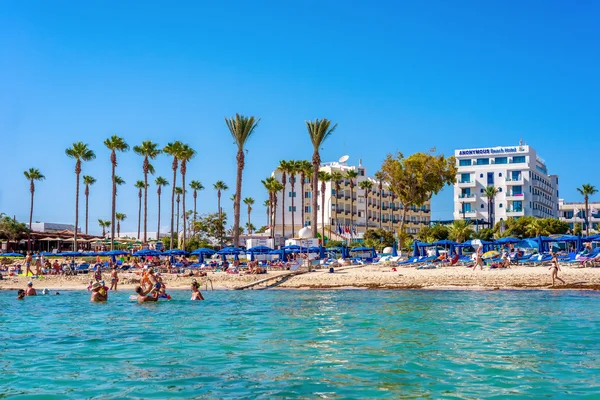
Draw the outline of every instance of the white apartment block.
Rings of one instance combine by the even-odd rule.
[[[496,223],[502,220],[524,216],[532,216],[542,218],[550,217],[558,218],[558,176],[549,174],[545,161],[540,158],[532,147],[522,143],[518,146],[466,149],[454,150],[458,169],[457,180],[454,186],[454,219],[488,220],[488,200],[484,195],[485,187],[494,186],[498,191],[492,206],[492,222]]]
[[[584,231],[585,229],[586,213],[585,202],[566,202],[562,199],[559,199],[559,219],[568,223],[572,230],[575,226],[578,222]],[[590,229],[600,230],[600,202],[588,202],[590,217],[589,224],[590,222]]]
[[[335,193],[335,182],[326,182],[324,205],[322,204],[321,189],[321,183],[319,181],[317,230],[320,234],[325,227],[325,236],[337,239],[344,238],[348,239],[361,238],[366,229],[380,228],[395,232],[400,226],[402,210],[402,205],[396,197],[388,190],[388,186],[384,181],[381,194],[379,190],[379,182],[374,178],[368,176],[366,169],[360,162],[358,166],[350,166],[344,161],[322,163],[320,170],[330,173],[339,172],[344,176],[348,170],[354,170],[358,173],[358,177],[354,179],[354,189],[351,190],[350,179],[339,180],[340,192]],[[311,210],[312,189],[307,176],[303,194],[301,187],[301,178],[298,174],[293,185],[291,177],[286,176],[285,190],[277,195],[276,223],[274,231],[275,237],[283,237],[288,238],[296,236],[299,229],[306,225],[312,227]],[[431,213],[430,201],[420,207],[412,207],[407,214],[406,232],[410,234],[417,234],[421,227],[429,225]],[[370,179],[373,188],[367,192],[359,187],[360,182]],[[339,234],[339,226],[348,227],[357,232]],[[278,181],[282,181],[282,171],[276,170],[272,174]],[[282,194],[285,194],[285,202],[282,201]],[[282,216],[285,216],[285,227],[283,223]],[[321,211],[324,206],[324,219]]]

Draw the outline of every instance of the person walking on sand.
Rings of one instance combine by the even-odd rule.
[[[29,274],[33,275],[32,271],[31,270],[32,257],[30,252],[27,252],[25,260],[25,267],[26,265],[25,275],[26,277],[30,275]]]
[[[564,284],[566,284],[566,282],[558,276],[558,271],[560,270],[558,261],[556,253],[552,253],[552,259],[550,268],[552,276],[552,286],[555,286],[555,280],[558,280]]]
[[[117,270],[115,266],[113,266],[113,269],[111,273],[111,283],[110,290],[118,291],[117,290],[117,285],[119,280]]]
[[[483,257],[482,259],[483,251],[483,245],[481,245],[477,248],[476,253],[476,261],[472,271],[475,271],[479,265],[479,267],[482,271],[483,269]]]

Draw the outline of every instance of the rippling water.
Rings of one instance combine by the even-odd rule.
[[[600,294],[595,292],[415,291],[218,291],[205,293],[206,302],[190,302],[188,292],[174,292],[172,301],[140,306],[128,300],[129,293],[112,294],[108,304],[91,304],[84,292],[65,292],[60,295],[14,300],[15,293],[0,292],[0,397],[43,395],[47,398],[83,397],[126,398],[280,398],[284,397],[325,398],[469,398],[518,396],[571,398],[600,396]]]

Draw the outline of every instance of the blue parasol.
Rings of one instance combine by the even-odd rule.
[[[12,253],[8,253],[0,254],[1,257],[26,257],[23,254],[11,252]]]

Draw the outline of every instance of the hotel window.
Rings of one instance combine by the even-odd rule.
[[[472,161],[469,159],[465,159],[467,160],[459,160],[459,166],[470,166],[472,165]]]
[[[489,165],[489,158],[479,158],[477,159],[476,160],[476,165]]]
[[[498,188],[498,192],[502,192],[502,188],[500,188],[502,187]]]
[[[487,175],[487,184],[489,185],[493,185],[494,183],[494,173],[492,172],[488,172]]]
[[[463,203],[463,206],[464,212],[471,212],[471,204],[469,203]]]
[[[506,157],[496,157],[495,160],[495,164],[507,164],[508,162],[508,158]]]
[[[296,192],[288,192],[288,197],[296,197]]]
[[[483,209],[484,208],[484,204],[480,204],[482,205],[479,207]]]
[[[499,177],[502,177],[502,173],[499,173]]]
[[[307,199],[312,197],[312,192],[305,192],[305,196],[303,197],[307,198]]]
[[[499,203],[499,208],[503,208],[503,204],[501,203]]]
[[[311,206],[305,206],[305,212],[311,212]],[[295,210],[295,207],[294,208]]]
[[[513,156],[512,161],[512,163],[525,163],[526,161],[526,157],[524,156]]]
[[[294,211],[295,213],[296,209],[296,206],[292,207],[293,206],[289,206],[288,210],[291,212]]]
[[[513,201],[513,211],[517,212],[521,212],[522,210],[522,202],[520,201]]]
[[[470,174],[468,173],[462,173],[461,176],[461,183],[469,183],[470,181]]]
[[[514,186],[513,189],[513,195],[520,195],[524,194],[522,192],[522,186]]]

